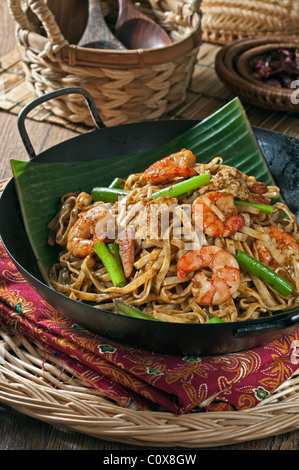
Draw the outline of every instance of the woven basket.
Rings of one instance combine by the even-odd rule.
[[[285,48],[294,49],[299,47],[299,37],[295,36],[266,36],[252,39],[241,39],[225,46],[218,51],[215,60],[215,71],[220,79],[228,89],[248,103],[267,110],[294,113],[299,114],[299,105],[297,101],[297,92],[292,89],[274,87],[254,78],[248,71],[253,53],[258,58],[270,50]]]
[[[287,35],[299,35],[299,4],[298,0],[267,0],[263,1],[247,0],[203,0],[201,3],[202,19],[202,37],[204,41],[220,44],[227,44],[239,39],[262,36],[266,34],[276,35],[280,36]]]
[[[189,83],[191,79],[201,39],[200,13],[196,2],[197,19],[190,24],[189,16],[181,16],[177,18],[176,27],[172,22],[172,31],[169,31],[173,41],[171,45],[157,49],[119,51],[85,48],[70,44],[63,36],[54,16],[43,0],[27,0],[27,12],[22,6],[22,0],[8,0],[9,10],[17,25],[16,36],[25,72],[26,82],[35,95],[39,96],[54,90],[70,86],[82,86],[91,94],[104,122],[108,126],[137,121],[161,118],[184,101]],[[93,126],[88,110],[84,109],[80,96],[70,95],[45,104],[45,108],[73,123],[82,123]],[[115,0],[109,0],[108,4],[103,4],[103,12],[115,8]],[[32,20],[33,16],[39,20],[45,35],[41,34]],[[148,2],[143,1],[143,6],[151,7]]]
[[[178,416],[166,411],[140,411],[121,407],[90,387],[72,372],[59,358],[45,352],[40,346],[0,324],[0,402],[19,412],[43,422],[99,439],[131,445],[138,447],[191,448],[191,449],[231,445],[274,436],[299,429],[299,378],[298,371],[291,377],[277,388],[275,392],[261,402],[254,408],[243,411],[200,413]]]

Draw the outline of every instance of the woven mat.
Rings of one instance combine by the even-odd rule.
[[[218,51],[222,47],[208,43],[203,43],[200,48],[196,65],[185,103],[172,112],[167,118],[203,119],[227,103],[233,96],[222,83],[217,76],[214,67],[215,57]],[[17,48],[0,59],[0,109],[18,115],[23,106],[33,99],[34,95],[25,82],[23,68]],[[265,110],[243,103],[250,121],[252,125],[281,132],[299,138],[299,118],[286,113],[273,112]],[[83,133],[87,130],[86,126],[74,124],[39,107],[29,114],[29,118],[38,121],[43,121],[63,126],[79,133]]]
[[[34,93],[30,90],[25,81],[25,76],[22,63],[20,59],[19,50],[17,49],[0,58],[0,109],[13,114],[18,115],[24,106],[33,100],[35,97]],[[47,122],[65,127],[75,132],[82,133],[86,132],[87,127],[83,125],[74,124],[47,111],[39,106],[32,111],[28,117],[30,119]]]

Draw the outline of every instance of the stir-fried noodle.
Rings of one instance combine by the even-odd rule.
[[[49,225],[50,230],[49,243],[61,245],[62,249],[58,262],[51,268],[50,281],[54,289],[76,300],[90,303],[96,308],[115,311],[114,300],[118,298],[163,321],[187,323],[205,323],[212,317],[219,317],[226,321],[240,321],[268,316],[276,312],[291,309],[299,305],[299,237],[297,220],[285,204],[272,201],[280,194],[277,186],[268,186],[242,173],[235,168],[224,165],[221,158],[215,158],[207,164],[191,162],[187,151],[183,149],[169,162],[166,158],[158,162],[143,173],[129,175],[125,180],[124,189],[129,192],[114,203],[95,202],[87,193],[67,194],[62,197],[59,212]],[[240,268],[235,260],[238,249],[261,261],[293,285],[293,291],[287,295],[283,295],[259,278]],[[125,285],[118,287],[114,286],[104,264],[91,247],[98,238],[106,243],[117,242],[122,250],[122,260],[126,278]],[[210,174],[210,182],[187,194],[174,198],[167,195],[154,199],[152,194],[179,181],[206,173]],[[273,212],[269,214],[263,212],[252,203],[269,205],[271,201],[274,207]],[[198,224],[195,217],[197,208],[200,215]],[[235,200],[242,201],[243,205],[236,205]]]

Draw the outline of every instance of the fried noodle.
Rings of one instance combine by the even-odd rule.
[[[249,203],[258,201],[250,188],[256,179],[245,175],[235,168],[224,165],[221,158],[216,158],[205,164],[196,163],[194,168],[195,174],[210,173],[210,183],[196,190],[180,200],[170,201],[175,204],[174,209],[167,210],[170,198],[161,198],[153,201],[151,194],[169,185],[169,181],[157,185],[145,180],[142,173],[129,175],[125,181],[125,189],[130,192],[120,200],[110,206],[110,211],[117,222],[117,226],[131,226],[134,222],[135,248],[133,269],[124,287],[114,287],[104,265],[96,254],[87,255],[83,258],[76,258],[66,247],[69,231],[82,214],[95,205],[104,204],[103,202],[94,202],[89,194],[83,193],[66,194],[62,197],[59,211],[56,216],[49,224],[49,244],[59,244],[62,249],[58,261],[50,271],[49,278],[53,288],[75,300],[89,303],[96,308],[115,311],[114,299],[119,298],[154,317],[167,322],[192,323],[205,323],[212,317],[219,317],[228,322],[249,320],[270,316],[279,311],[286,311],[299,305],[299,251],[293,250],[289,256],[287,251],[274,246],[266,229],[274,225],[281,228],[299,242],[298,226],[295,216],[283,202],[275,202],[272,214],[265,214]],[[236,292],[226,301],[217,305],[200,305],[192,292],[192,280],[182,281],[177,274],[177,262],[188,249],[191,242],[197,246],[202,242],[199,235],[203,236],[204,244],[216,246],[222,248],[235,257],[238,249],[259,260],[259,241],[266,248],[276,263],[274,270],[294,285],[293,293],[285,297],[257,277],[241,270],[240,284]],[[236,205],[236,214],[242,214],[245,220],[244,226],[233,235],[212,237],[206,234],[198,234],[189,212],[185,210],[200,196],[206,197],[210,191],[224,192],[239,200],[248,201],[248,205]],[[269,185],[263,195],[263,201],[269,203],[279,195],[279,187]],[[154,205],[160,210],[156,225],[149,227],[144,221],[148,220],[149,210]],[[210,206],[220,220],[225,220],[225,216],[219,207],[212,204]],[[164,209],[169,217],[169,223],[164,227],[162,223],[162,213]],[[208,269],[202,269],[208,278],[211,274]],[[118,232],[114,239],[118,241]]]

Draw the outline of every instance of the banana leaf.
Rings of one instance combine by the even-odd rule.
[[[32,161],[25,162],[12,159],[11,163],[23,218],[26,231],[34,253],[42,269],[47,272],[56,260],[59,249],[51,246],[47,243],[49,232],[47,225],[57,212],[61,196],[68,192],[75,191],[84,191],[90,193],[94,186],[108,186],[117,177],[125,177],[130,174],[143,171],[153,162],[183,148],[191,149],[196,156],[198,162],[207,162],[217,156],[221,156],[225,164],[237,167],[241,171],[253,176],[269,185],[275,184],[258,144],[245,112],[238,98],[235,98],[212,115],[203,120],[187,131],[161,146],[157,148],[127,155],[122,155],[103,160],[72,162],[53,162],[49,163]]]

